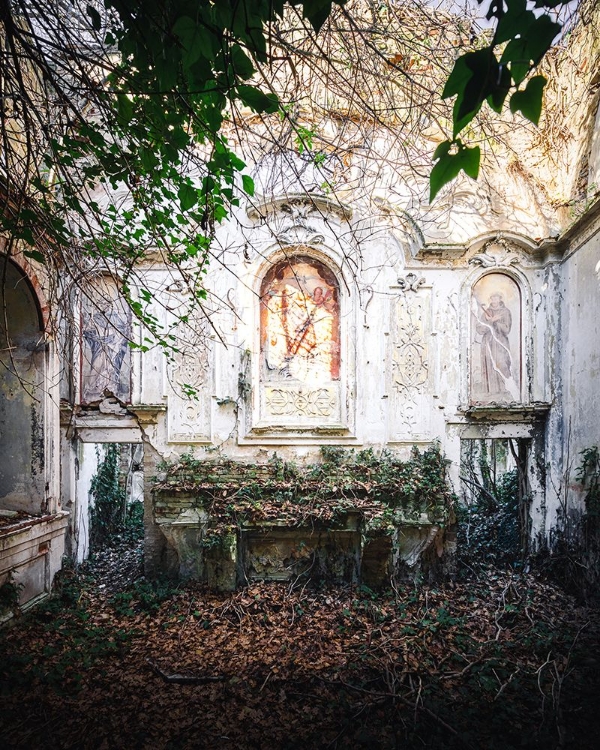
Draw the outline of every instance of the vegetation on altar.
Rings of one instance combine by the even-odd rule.
[[[302,466],[283,460],[274,454],[267,464],[243,464],[228,460],[215,461],[198,459],[191,453],[183,453],[176,462],[160,464],[161,479],[154,484],[157,514],[170,512],[169,497],[173,498],[173,512],[177,513],[180,507],[179,492],[192,495],[191,506],[207,511],[210,517],[210,528],[206,544],[216,544],[215,537],[231,534],[233,529],[258,522],[284,521],[292,526],[321,524],[333,528],[345,522],[349,514],[357,514],[364,524],[367,533],[392,533],[398,523],[448,523],[451,517],[454,497],[446,477],[447,462],[438,445],[434,444],[422,452],[415,446],[409,460],[403,461],[386,449],[378,454],[371,448],[359,451],[327,446],[321,448],[322,462]]]

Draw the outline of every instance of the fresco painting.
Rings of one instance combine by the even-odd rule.
[[[261,351],[263,364],[262,375],[264,380],[273,381],[289,379],[305,382],[312,385],[340,379],[339,314],[339,294],[336,279],[324,265],[309,257],[295,256],[278,263],[266,274],[261,291]]]
[[[506,274],[492,273],[481,278],[473,287],[471,302],[471,400],[472,404],[511,403],[521,401],[521,297],[519,288],[516,282]]]
[[[123,402],[129,402],[131,397],[131,351],[129,344],[131,337],[131,312],[124,301],[119,297],[115,284],[108,281],[98,282],[88,296],[82,314],[82,341],[81,390],[83,403],[91,403],[112,395]]]

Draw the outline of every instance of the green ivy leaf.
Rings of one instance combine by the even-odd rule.
[[[197,189],[189,183],[185,182],[179,187],[178,196],[182,211],[186,211],[197,205],[199,196]]]
[[[119,121],[124,125],[128,125],[133,117],[134,110],[132,101],[126,94],[120,93],[117,96],[117,109]]]
[[[480,162],[480,146],[466,147],[459,139],[453,142],[446,141],[438,145],[433,157],[438,160],[432,170],[430,178],[430,204],[434,199],[443,186],[455,179],[461,170],[473,179],[477,179]],[[456,146],[456,151],[452,153],[451,148]]]
[[[34,249],[27,249],[22,252],[26,257],[30,258],[42,264],[46,264],[46,258],[41,252]]]
[[[215,205],[213,214],[215,222],[219,223],[223,221],[227,216],[227,211],[224,206],[220,205]]]
[[[458,96],[454,106],[453,115],[454,128],[453,132],[454,138],[475,116],[488,96],[493,93],[498,78],[499,64],[494,54],[492,47],[486,47],[475,52],[470,52],[458,58],[443,90],[442,97],[447,98],[454,95]]]
[[[542,8],[553,9],[561,5],[565,5],[565,0],[536,0],[535,5],[536,8]]]
[[[436,160],[447,155],[449,151],[452,146],[452,141],[447,140],[440,143],[436,148],[433,155],[433,159]]]
[[[517,38],[510,41],[505,48],[500,61],[501,65],[509,65],[512,79],[515,85],[519,85],[526,77],[530,70],[530,61],[526,49],[527,41],[521,38]]]
[[[556,37],[562,29],[562,25],[553,21],[548,15],[542,15],[535,20],[527,35],[528,41],[528,50],[532,61],[536,65],[548,50]]]
[[[521,83],[549,48],[552,42],[561,29],[561,25],[553,22],[546,16],[541,16],[532,23],[527,34],[511,39],[506,46],[501,57],[500,63],[510,65],[511,74],[514,82],[517,86]]]
[[[472,70],[468,63],[468,55],[462,55],[456,60],[452,70],[446,81],[442,94],[442,98],[445,99],[461,93],[472,76]]]
[[[272,113],[277,111],[279,107],[279,103],[276,95],[272,93],[266,94],[259,89],[255,87],[247,85],[239,85],[237,89],[238,96],[242,103],[250,107],[258,113],[266,112],[267,113]]]
[[[234,44],[231,49],[231,58],[235,73],[241,78],[245,80],[250,79],[255,72],[255,69],[249,57],[238,44]]]
[[[318,32],[331,12],[332,4],[332,0],[306,0],[302,2],[303,10],[303,17],[307,19],[311,24],[316,32]]]
[[[141,147],[139,151],[140,161],[142,166],[146,172],[151,173],[159,164],[159,160],[153,148],[145,147]]]
[[[490,94],[487,99],[489,105],[495,112],[500,113],[510,89],[511,83],[511,74],[506,65],[499,65],[499,76]]]
[[[519,111],[529,120],[537,126],[541,113],[543,97],[543,90],[546,83],[546,78],[542,75],[538,75],[529,80],[525,89],[514,93],[511,97],[510,102],[510,109],[512,113]]]
[[[184,52],[182,59],[183,67],[188,67],[194,64],[202,55],[202,41],[200,35],[200,28],[197,22],[185,14],[177,19],[172,28],[174,34],[180,39]]]
[[[249,196],[253,197],[255,193],[255,185],[253,179],[248,175],[244,174],[242,177],[242,183],[244,192]]]
[[[102,23],[100,14],[96,8],[92,5],[88,4],[86,8],[86,12],[90,19],[92,26],[93,30],[99,31],[101,27]]]
[[[500,17],[494,38],[494,44],[501,44],[517,36],[526,34],[530,26],[535,20],[535,14],[531,11],[527,10],[527,4],[526,0],[505,0],[507,7],[506,12]]]

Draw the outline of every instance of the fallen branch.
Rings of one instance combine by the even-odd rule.
[[[147,657],[147,662],[155,673],[162,678],[165,682],[175,684],[205,684],[215,682],[221,682],[226,680],[225,676],[202,676],[186,675],[175,673],[169,674],[162,670],[159,665]]]

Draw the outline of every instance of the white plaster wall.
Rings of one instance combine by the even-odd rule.
[[[192,448],[197,457],[213,458],[217,454],[244,461],[266,461],[274,453],[298,463],[316,460],[323,444],[391,449],[406,457],[414,443],[423,447],[438,439],[451,462],[451,475],[457,491],[461,441],[475,419],[484,432],[491,424],[504,437],[535,437],[551,403],[545,456],[539,445],[539,462],[561,465],[563,440],[562,380],[570,381],[579,366],[589,367],[595,344],[583,342],[582,332],[593,321],[565,318],[564,299],[585,298],[593,271],[589,263],[579,272],[542,247],[539,239],[557,235],[557,223],[545,200],[518,171],[500,163],[476,183],[464,177],[443,191],[431,207],[418,198],[424,186],[396,184],[382,173],[372,192],[366,194],[358,155],[339,194],[319,195],[320,180],[300,182],[293,174],[266,174],[272,165],[254,164],[257,195],[240,206],[217,232],[205,281],[207,296],[201,307],[208,320],[210,370],[196,398],[185,403],[174,393],[171,368],[159,346],[133,355],[133,406],[156,410],[141,426],[144,440],[167,461]],[[342,359],[345,432],[324,436],[252,431],[257,422],[260,282],[270,263],[299,246],[310,248],[337,273],[342,301]],[[487,271],[507,272],[519,284],[523,297],[522,413],[469,415],[469,361],[470,287]],[[392,379],[398,324],[398,302],[404,297],[422,302],[427,377],[416,400],[414,429],[407,429],[406,403]],[[150,255],[138,270],[145,287],[156,295],[152,312],[163,325],[173,320],[186,295],[160,258]],[[544,497],[543,477],[539,471],[530,479],[536,498],[531,510],[535,533],[556,522],[557,500]],[[303,214],[300,204],[309,187],[319,210]],[[569,402],[568,411],[594,421],[576,397]],[[240,397],[240,376],[248,378],[253,389],[247,402]],[[416,290],[405,287],[411,273],[418,282]],[[591,426],[579,442],[585,447]],[[79,479],[78,496],[86,489]],[[573,337],[582,339],[573,350]]]
[[[259,357],[258,312],[258,288],[269,257],[280,257],[269,226],[253,223],[243,214],[239,223],[232,221],[220,231],[218,261],[212,263],[206,281],[210,299],[227,302],[213,307],[210,334],[215,340],[212,357],[213,375],[205,390],[210,403],[208,441],[170,442],[164,413],[159,415],[157,424],[146,428],[145,433],[160,455],[170,458],[193,447],[197,456],[213,457],[215,448],[222,455],[244,461],[266,461],[273,452],[300,463],[317,458],[321,444],[331,443],[352,446],[388,447],[406,456],[414,443],[424,446],[437,439],[452,462],[451,473],[458,486],[461,426],[466,423],[468,356],[469,289],[485,269],[470,261],[475,253],[467,248],[448,257],[435,256],[413,259],[410,244],[398,242],[393,228],[382,227],[355,214],[345,235],[361,241],[343,244],[332,229],[333,222],[322,222],[319,228],[327,241],[317,247],[320,257],[329,257],[332,265],[342,269],[342,293],[345,297],[346,348],[342,353],[350,380],[349,405],[354,415],[350,439],[323,438],[301,441],[279,437],[247,442],[244,407],[238,397],[238,381],[246,351],[254,363]],[[557,320],[551,316],[556,304],[554,261],[535,259],[528,248],[516,245],[498,250],[496,271],[503,271],[502,258],[510,256],[510,265],[505,268],[522,285],[524,305],[524,402],[548,403],[552,396],[548,377],[551,365],[549,353]],[[396,440],[398,418],[389,370],[395,344],[391,318],[396,300],[402,295],[423,295],[429,306],[429,325],[426,343],[428,376],[425,404],[426,430]],[[141,357],[139,403],[148,404],[169,402],[157,354],[149,352]],[[154,287],[165,287],[170,279],[166,271],[155,268],[151,271]],[[422,282],[416,292],[400,288],[410,273]],[[254,388],[258,373],[250,367]],[[517,427],[514,436],[521,436],[523,427]],[[541,508],[536,523],[542,523]]]
[[[103,445],[90,443],[78,442],[77,449],[77,475],[75,489],[76,499],[72,513],[74,537],[72,545],[72,553],[75,560],[79,563],[85,560],[89,555],[90,510],[91,500],[91,480],[98,471],[99,461],[103,455]]]
[[[558,509],[565,501],[570,508],[581,508],[583,493],[575,478],[575,472],[581,461],[580,451],[600,444],[600,308],[600,222],[597,218],[593,225],[583,234],[573,240],[570,250],[561,267],[560,290],[560,325],[555,352],[557,361],[557,381],[555,409],[549,434],[548,458],[550,469],[549,504]]]

